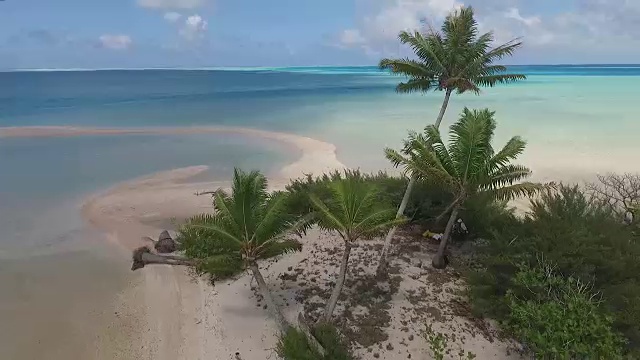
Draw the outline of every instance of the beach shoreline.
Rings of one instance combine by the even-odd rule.
[[[276,339],[275,325],[249,299],[249,295],[237,295],[251,290],[250,278],[246,276],[236,281],[214,288],[203,279],[195,277],[187,269],[157,266],[152,266],[132,275],[138,278],[118,298],[114,305],[120,318],[131,324],[138,324],[129,344],[103,344],[105,348],[118,349],[124,358],[161,359],[232,359],[236,351],[243,351],[243,360],[264,359]],[[81,209],[82,215],[88,224],[104,232],[106,239],[121,251],[123,256],[130,256],[132,249],[149,244],[140,238],[146,236],[155,237],[171,223],[176,224],[191,216],[212,210],[211,199],[209,195],[195,196],[199,192],[230,187],[230,181],[189,181],[208,170],[208,166],[193,166],[160,172],[119,183],[86,199]],[[299,151],[300,155],[297,160],[281,168],[277,176],[269,180],[271,189],[283,189],[290,179],[300,177],[310,173],[317,174],[345,168],[335,155],[335,146],[313,139],[294,135],[250,129],[209,127],[205,128],[121,129],[96,129],[61,127],[40,127],[36,128],[0,129],[0,137],[6,137],[150,134],[235,133],[278,141]],[[237,314],[230,313],[226,307],[244,306],[243,312],[254,313],[250,320],[240,320]],[[103,359],[113,356],[113,352],[104,351]]]

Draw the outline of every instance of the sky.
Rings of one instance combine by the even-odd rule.
[[[516,64],[553,64],[640,63],[640,0],[54,0],[0,0],[0,69],[47,68],[117,68],[251,66],[375,65],[383,57],[407,56],[411,52],[398,43],[397,34],[403,30],[419,30],[428,27],[439,28],[446,14],[461,6],[473,6],[482,32],[493,31],[497,44],[520,36],[526,45],[507,63]]]

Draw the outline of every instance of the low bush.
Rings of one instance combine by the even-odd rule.
[[[477,248],[475,263],[480,264],[480,268],[471,272],[469,277],[471,302],[476,315],[492,317],[505,322],[512,314],[510,298],[517,289],[518,274],[522,272],[521,265],[535,266],[538,256],[555,265],[555,279],[569,279],[592,284],[594,292],[601,294],[602,302],[594,311],[601,315],[611,314],[613,331],[622,333],[627,340],[627,350],[631,352],[640,350],[640,289],[640,242],[632,226],[626,225],[601,202],[593,201],[578,187],[560,186],[557,191],[550,191],[542,195],[538,200],[532,201],[530,213],[522,220],[509,215],[501,216],[494,222],[501,225],[494,227],[487,245]]]
[[[537,266],[533,267],[522,264],[513,278],[512,285],[505,297],[508,313],[504,321],[505,329],[524,345],[526,349],[540,359],[621,359],[624,341],[621,335],[612,329],[613,319],[601,305],[599,294],[594,293],[591,286],[574,277],[563,277],[556,274],[553,267],[541,261]]]
[[[331,182],[344,178],[345,174],[361,178],[376,185],[380,191],[381,200],[398,207],[401,202],[409,180],[404,177],[390,175],[384,172],[373,174],[363,173],[357,170],[347,170],[346,173],[337,171],[317,177],[310,175],[304,178],[294,180],[286,186],[286,190],[291,194],[289,207],[297,214],[306,214],[314,210],[309,198],[309,193],[314,194],[324,201],[329,199],[330,191],[327,186]],[[447,207],[451,200],[450,195],[433,186],[418,182],[414,187],[410,200],[404,213],[413,223],[429,223]]]
[[[309,343],[305,335],[301,331],[292,328],[285,334],[280,339],[276,349],[278,355],[285,360],[353,360],[353,357],[344,341],[335,327],[328,325],[320,325],[313,330],[315,337],[325,350],[325,356],[321,356]]]

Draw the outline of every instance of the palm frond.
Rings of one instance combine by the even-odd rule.
[[[320,228],[325,230],[336,231],[341,237],[346,238],[346,225],[343,220],[342,217],[343,214],[334,214],[328,205],[326,204],[314,194],[310,194],[310,199],[312,203],[317,210],[318,213],[317,216],[318,221],[317,222]]]
[[[517,81],[526,79],[526,76],[521,74],[501,74],[499,75],[493,75],[481,76],[474,79],[474,82],[480,86],[491,87],[495,86],[497,84],[503,84],[512,83]]]
[[[337,232],[346,241],[355,241],[361,238],[368,238],[378,235],[384,228],[385,224],[392,224],[396,217],[395,209],[386,202],[375,185],[361,178],[353,176],[347,174],[344,179],[339,180],[331,185],[333,190],[331,199],[324,203],[314,196],[312,200],[318,211],[318,224],[323,229]]]
[[[425,67],[434,70],[431,72],[441,74],[447,70],[443,63],[442,54],[443,56],[444,51],[440,37],[436,35],[429,35],[425,38],[417,31],[412,34],[406,31],[402,31],[399,35],[399,38],[402,43],[410,46],[423,63]]]
[[[470,110],[465,108],[459,121],[453,124],[450,129],[450,153],[457,167],[457,171],[463,184],[481,177],[485,166],[484,162],[493,152],[491,145],[495,123],[493,119],[494,113],[487,109],[481,110]]]
[[[217,278],[228,278],[241,272],[244,268],[241,256],[237,253],[232,253],[228,254],[219,254],[206,257],[198,264],[198,272],[205,272]]]
[[[396,87],[396,91],[399,93],[428,92],[426,91],[432,90],[437,88],[436,83],[432,79],[426,78],[414,78],[416,79],[411,79],[405,82],[399,83]]]
[[[489,166],[489,171],[506,165],[512,160],[516,159],[524,150],[526,146],[526,142],[519,136],[515,136],[509,140],[505,146],[489,160],[488,164]]]
[[[503,187],[498,189],[488,190],[488,194],[489,194],[495,199],[501,201],[506,201],[511,200],[518,197],[529,197],[533,196],[542,191],[546,188],[544,185],[536,183],[526,182]]]
[[[531,170],[524,166],[518,165],[508,164],[490,172],[488,181],[483,185],[492,189],[496,189],[504,186],[514,184],[515,182],[523,180],[531,175]]]
[[[268,259],[273,257],[291,253],[299,251],[302,249],[302,243],[295,239],[285,239],[273,243],[262,252],[258,255],[260,259]]]
[[[380,61],[379,66],[381,69],[388,70],[392,73],[403,75],[414,78],[429,78],[433,79],[438,74],[433,69],[429,69],[426,65],[415,60],[405,58],[403,59],[384,59]]]

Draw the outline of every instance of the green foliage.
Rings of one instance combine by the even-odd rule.
[[[491,145],[496,125],[493,112],[486,110],[470,110],[465,108],[459,120],[451,126],[449,146],[445,145],[438,129],[432,125],[426,127],[423,134],[410,133],[401,152],[389,148],[385,149],[386,156],[395,166],[400,167],[407,173],[417,176],[424,181],[435,185],[453,194],[456,202],[461,203],[472,197],[476,196],[505,201],[520,195],[530,195],[541,189],[540,185],[529,183],[516,183],[532,174],[525,166],[511,164],[524,150],[526,143],[518,136],[511,138],[503,148],[496,152]]]
[[[396,74],[407,76],[409,80],[400,84],[396,87],[398,92],[410,92],[436,90],[463,93],[469,91],[479,93],[480,87],[512,82],[526,78],[522,74],[506,74],[506,67],[492,63],[511,55],[521,46],[521,42],[513,40],[499,46],[491,48],[494,38],[492,33],[478,34],[478,28],[472,8],[465,7],[448,15],[439,33],[435,32],[424,34],[418,32],[412,33],[404,31],[399,34],[399,38],[402,43],[410,46],[417,56],[417,60],[407,59],[381,59],[379,66]]]
[[[290,195],[289,206],[292,212],[303,216],[315,211],[308,194],[313,194],[323,201],[329,201],[331,195],[330,184],[343,179],[347,176],[361,178],[366,182],[373,184],[378,190],[377,198],[393,207],[397,207],[401,202],[409,180],[405,177],[395,176],[382,172],[374,174],[368,174],[355,170],[348,170],[344,172],[337,171],[317,177],[310,175],[302,179],[294,179],[286,188]],[[424,222],[436,216],[445,209],[446,205],[451,201],[451,195],[419,181],[414,188],[413,195],[409,202],[405,213],[412,222]]]
[[[280,339],[276,349],[279,356],[286,360],[352,360],[353,358],[349,351],[347,346],[336,329],[330,325],[322,325],[314,329],[314,335],[318,341],[323,347],[326,353],[324,357],[320,356],[316,350],[311,347],[304,333],[296,329],[292,328],[285,334]]]
[[[562,278],[571,278],[583,284],[588,283],[593,284],[593,291],[602,295],[602,304],[597,308],[600,313],[613,315],[613,329],[628,338],[628,350],[637,351],[640,347],[640,295],[640,243],[631,226],[626,225],[601,202],[593,201],[578,188],[560,185],[557,190],[548,190],[532,203],[530,212],[525,219],[505,218],[506,225],[495,229],[488,245],[478,248],[477,260],[482,268],[470,274],[471,298],[474,309],[478,315],[505,320],[511,315],[507,294],[516,290],[514,280],[521,270],[518,264],[528,264],[532,266],[537,263],[537,256],[543,256],[546,261],[555,264],[555,274]]]
[[[268,193],[266,177],[257,172],[246,173],[235,169],[231,195],[219,190],[214,195],[215,213],[195,216],[181,227],[178,238],[182,249],[188,257],[199,260],[197,270],[211,275],[216,278],[228,277],[242,271],[249,262],[272,257],[301,249],[301,245],[293,236],[305,230],[308,225],[307,219],[296,214],[291,213],[287,207],[288,195],[282,192]]]
[[[514,212],[514,208],[510,207],[506,201],[498,201],[493,199],[480,196],[470,198],[466,201],[460,215],[469,231],[468,238],[479,238],[486,239],[492,237],[496,229],[502,229],[510,226],[517,221]]]
[[[427,325],[425,336],[429,344],[430,349],[435,360],[444,360],[445,355],[447,346],[447,340],[444,334],[434,331],[431,325]]]
[[[557,275],[552,267],[542,262],[533,269],[527,265],[520,265],[513,279],[511,288],[507,291],[506,298],[509,314],[505,321],[505,328],[527,347],[537,358],[550,359],[622,359],[623,337],[612,329],[613,318],[600,308],[599,295],[593,292],[591,286],[574,277],[565,277]]]
[[[449,336],[445,334],[435,331],[431,325],[427,325],[424,335],[428,342],[432,355],[435,360],[444,360],[446,355],[452,352],[452,350],[449,346]],[[469,351],[465,353],[464,349],[460,348],[457,353],[459,360],[472,360],[476,358],[475,354]]]
[[[323,229],[336,232],[346,241],[355,241],[361,239],[370,239],[381,234],[390,227],[406,222],[404,218],[396,219],[396,210],[380,196],[380,191],[373,183],[367,182],[362,176],[347,175],[343,179],[329,183],[330,197],[324,201],[314,194],[310,194],[311,201],[316,210],[316,221],[319,227]]]

